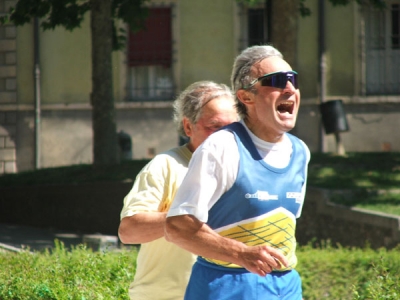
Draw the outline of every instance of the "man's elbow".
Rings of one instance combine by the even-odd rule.
[[[129,238],[129,235],[125,226],[124,227],[122,221],[118,229],[118,234],[120,241],[124,244],[130,244],[131,242]]]
[[[165,231],[165,235],[164,233],[165,239],[169,242],[175,242],[178,240],[179,236],[179,228],[178,221],[180,217],[174,217],[176,216],[172,217],[168,217],[166,218]]]
[[[135,238],[135,229],[134,231],[135,225],[135,220],[132,215],[131,217],[126,217],[121,220],[118,230],[118,234],[120,241],[124,244],[136,244],[138,243]]]

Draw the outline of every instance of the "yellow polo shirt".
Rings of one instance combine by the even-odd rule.
[[[130,299],[141,300],[172,300],[183,299],[186,287],[190,276],[191,268],[197,257],[173,244],[166,241],[165,238],[160,238],[154,241],[142,244],[137,257],[137,265],[134,279],[129,288],[129,293]],[[167,211],[187,171],[189,161],[192,155],[186,146],[181,146],[158,155],[145,166],[137,176],[133,187],[129,193],[124,199],[124,204],[121,214],[121,219],[125,217],[144,212]]]

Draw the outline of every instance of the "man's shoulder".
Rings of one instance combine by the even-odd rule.
[[[232,144],[236,143],[234,137],[233,132],[225,130],[219,130],[210,135],[199,147],[200,149],[214,151],[214,149],[223,149],[228,147],[228,148],[232,146]]]
[[[192,153],[190,151],[185,144],[181,146],[175,147],[168,150],[164,152],[158,155],[164,159],[185,160],[189,161]]]
[[[192,154],[188,149],[186,146],[180,146],[168,150],[156,155],[150,162],[150,164],[158,165],[163,164],[187,164],[190,160]]]
[[[295,141],[298,143],[299,143],[305,146],[306,148],[307,146],[304,141],[300,138],[290,133],[286,133],[286,136],[289,137],[289,138],[292,142]]]
[[[160,176],[162,177],[169,173],[173,170],[176,171],[182,169],[187,169],[188,164],[190,159],[191,153],[190,151],[184,149],[180,149],[184,146],[170,149],[164,152],[158,154],[146,164],[138,175],[141,176],[148,176],[149,173],[152,176]]]
[[[285,134],[290,138],[290,139],[292,142],[296,142],[303,150],[307,158],[307,161],[311,160],[310,159],[310,151],[307,145],[303,140],[296,136],[292,134],[288,133]]]

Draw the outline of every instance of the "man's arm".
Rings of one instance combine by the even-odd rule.
[[[144,213],[138,213],[132,216],[126,217],[123,218],[120,223],[118,233],[120,239],[122,243],[127,244],[140,244],[153,241],[154,240],[164,236],[164,231],[166,216],[167,212],[146,212]]]
[[[200,221],[192,215],[180,215],[166,218],[165,236],[168,241],[172,242],[185,249],[197,255],[224,261],[239,265],[251,272],[263,276],[275,269],[280,269],[282,265],[286,267],[288,262],[284,255],[277,249],[267,246],[248,246],[238,241],[220,236],[206,224]]]

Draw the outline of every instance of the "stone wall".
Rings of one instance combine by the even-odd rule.
[[[4,25],[0,27],[0,104],[15,104],[17,101],[17,79],[16,29],[15,25]],[[15,144],[16,128],[16,118],[17,114],[15,112],[5,110],[0,112],[0,174],[5,173],[14,173],[16,170],[16,148]],[[14,4],[15,1],[0,1],[0,14],[1,14],[9,10],[10,5]]]
[[[303,208],[302,215],[298,220],[297,227],[297,236],[298,242],[302,245],[306,244],[311,241],[317,244],[328,240],[334,245],[362,247],[369,245],[373,248],[385,247],[390,248],[394,247],[400,243],[400,217],[381,213],[338,205],[330,202],[329,199],[330,192],[326,190],[314,188],[308,188],[307,191],[306,201]]]

